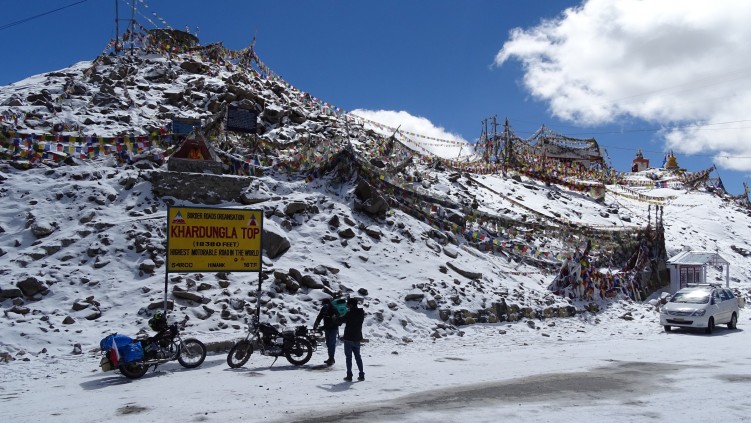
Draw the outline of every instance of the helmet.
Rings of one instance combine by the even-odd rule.
[[[163,330],[167,328],[167,320],[165,315],[161,312],[157,312],[148,320],[149,327],[153,330],[158,332]]]

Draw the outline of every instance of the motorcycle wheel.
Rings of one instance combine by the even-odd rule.
[[[205,360],[207,352],[205,345],[200,341],[194,338],[190,338],[183,341],[177,357],[178,362],[184,367],[189,368],[194,368],[200,366]]]
[[[305,338],[301,337],[296,337],[294,343],[292,346],[285,354],[286,359],[292,364],[297,366],[302,365],[306,363],[311,359],[313,350],[311,343]]]
[[[247,340],[243,340],[236,343],[231,349],[228,354],[227,358],[227,362],[230,368],[238,368],[244,365],[248,361],[250,357],[253,352],[253,348],[251,342]]]
[[[149,366],[142,363],[136,362],[131,362],[118,366],[121,374],[130,379],[136,379],[140,378],[146,374]]]

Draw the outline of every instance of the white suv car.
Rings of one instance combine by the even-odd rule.
[[[712,333],[715,324],[727,324],[728,329],[735,329],[737,324],[740,302],[731,290],[715,284],[703,284],[701,285],[694,285],[681,289],[672,296],[669,302],[661,307],[660,316],[660,324],[664,326],[665,331],[671,331],[671,326],[693,328],[704,328],[706,333]]]

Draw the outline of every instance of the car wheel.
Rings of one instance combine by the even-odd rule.
[[[706,330],[705,328],[705,332],[710,335],[713,331],[714,325],[714,318],[712,317],[710,317],[708,321],[708,324]]]
[[[736,329],[737,327],[737,316],[735,312],[732,315],[731,319],[727,324],[728,329]]]
[[[670,332],[672,329],[670,325],[666,325],[665,324],[664,329],[666,332]]]

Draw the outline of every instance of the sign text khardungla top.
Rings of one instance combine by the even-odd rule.
[[[259,210],[231,209],[218,209],[194,207],[169,207],[168,215],[167,272],[234,271],[261,272],[261,241],[263,212]]]

